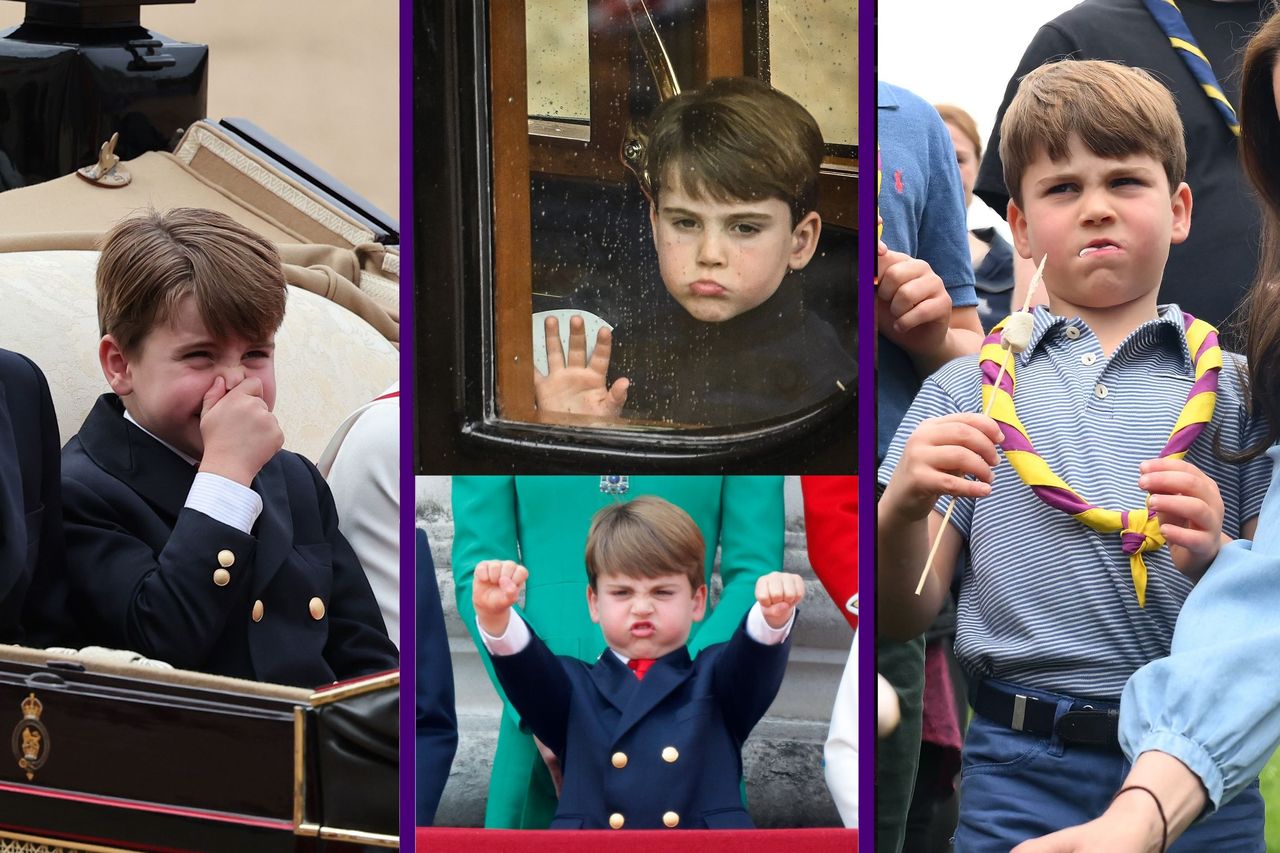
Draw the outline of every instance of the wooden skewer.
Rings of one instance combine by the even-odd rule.
[[[916,596],[921,595],[943,535],[954,511],[957,499],[953,499],[944,515],[942,523],[932,543],[915,591]],[[1048,253],[1043,257],[1028,287],[1028,291],[1021,309],[1022,313],[1028,311],[1033,297],[1041,280]],[[1012,351],[1010,347],[1002,342],[1005,353],[992,389],[998,389],[1006,371]],[[993,393],[984,407],[983,414],[989,416],[997,394]]]

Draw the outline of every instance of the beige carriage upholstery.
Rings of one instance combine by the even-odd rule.
[[[315,461],[347,414],[378,395],[398,378],[398,350],[388,339],[362,318],[336,302],[301,288],[290,286],[284,323],[277,337],[277,414],[284,432],[286,447]],[[94,278],[98,255],[95,251],[0,252],[0,345],[28,356],[43,370],[49,381],[63,443],[77,431],[98,395],[109,390],[97,361],[98,332]]]
[[[148,152],[120,164],[133,178],[127,186],[112,188],[94,185],[74,174],[0,193],[0,252],[46,249],[94,249],[102,236],[121,219],[148,208],[200,207],[218,210],[274,242],[280,249],[289,281],[335,301],[363,317],[389,340],[398,341],[399,299],[399,253],[374,242],[374,235],[365,226],[271,165],[214,124],[203,120],[192,124],[174,152]]]

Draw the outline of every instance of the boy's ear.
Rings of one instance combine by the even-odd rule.
[[[1031,252],[1028,235],[1027,221],[1016,202],[1010,199],[1008,203],[1006,219],[1013,238],[1015,248],[1021,257],[1027,259],[1031,259]]]
[[[815,251],[821,230],[821,218],[817,211],[809,211],[795,227],[792,234],[793,242],[788,264],[791,270],[803,269],[811,259]]]
[[[704,618],[706,609],[707,585],[701,584],[693,594],[693,602],[692,621],[699,622]]]
[[[124,352],[113,335],[107,334],[100,340],[98,356],[101,368],[107,381],[113,392],[122,397],[132,394],[132,378],[130,369],[130,359]]]
[[[596,591],[589,582],[587,586],[586,593],[590,617],[593,622],[598,624],[600,621],[600,616],[598,606],[598,599]]]
[[[1173,217],[1171,233],[1171,244],[1178,244],[1184,242],[1189,235],[1192,207],[1192,193],[1187,183],[1182,182],[1174,192],[1171,200]]]
[[[658,216],[655,201],[651,198],[649,202],[649,216],[651,228],[651,236],[656,250],[658,247]]]

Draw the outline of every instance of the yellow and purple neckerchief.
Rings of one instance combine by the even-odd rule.
[[[1055,475],[1037,452],[1016,413],[1013,401],[1016,356],[1001,346],[1001,330],[1007,320],[995,326],[984,342],[980,354],[984,408],[990,404],[990,416],[1001,424],[1004,438],[1001,445],[1006,458],[1020,477],[1045,504],[1071,515],[1100,534],[1119,532],[1124,553],[1128,555],[1139,607],[1145,606],[1147,571],[1142,554],[1160,549],[1165,543],[1156,518],[1146,507],[1128,511],[1114,511],[1095,506]],[[1184,312],[1182,316],[1188,349],[1194,356],[1195,380],[1169,438],[1158,456],[1181,459],[1212,418],[1216,402],[1219,375],[1223,362],[1216,327]],[[1009,361],[998,389],[994,384],[1006,356]]]

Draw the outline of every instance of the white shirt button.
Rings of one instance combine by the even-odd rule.
[[[1081,361],[1084,365],[1089,366],[1093,365],[1096,360],[1096,354],[1092,353],[1087,353],[1081,356]]]
[[[1067,338],[1071,340],[1075,340],[1079,338],[1081,334],[1081,332],[1079,328],[1075,326],[1068,326],[1064,329],[1064,333]]]
[[[1095,385],[1094,392],[1095,396],[1099,399],[1104,399],[1108,396],[1109,392],[1106,386],[1100,383]]]

